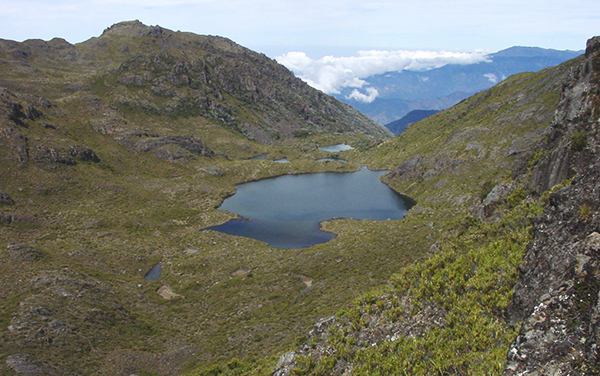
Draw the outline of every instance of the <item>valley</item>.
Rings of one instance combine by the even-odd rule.
[[[200,230],[230,220],[232,215],[216,209],[237,184],[280,175],[322,171],[345,172],[357,169],[353,163],[316,161],[336,155],[317,147],[347,142],[357,149],[369,148],[390,132],[352,109],[316,92],[281,67],[272,70],[255,62],[240,61],[242,71],[275,77],[250,84],[251,74],[223,75],[224,65],[216,61],[196,68],[197,60],[185,58],[178,64],[172,54],[186,44],[203,45],[196,53],[214,48],[208,59],[219,59],[223,52],[234,63],[234,52],[265,60],[225,40],[175,33],[133,22],[115,25],[100,38],[75,46],[59,40],[18,43],[3,40],[0,57],[6,69],[2,75],[2,101],[1,188],[4,199],[2,206],[2,307],[3,371],[19,374],[23,368],[58,374],[179,374],[238,359],[257,370],[273,369],[278,351],[286,349],[318,318],[332,313],[361,291],[385,282],[389,272],[372,267],[372,262],[397,268],[416,256],[408,252],[400,258],[395,250],[369,255],[362,250],[383,238],[391,244],[402,242],[407,233],[388,231],[397,224],[347,220],[343,231],[364,233],[363,239],[341,236],[332,243],[303,250],[278,250],[258,241]],[[143,276],[159,262],[163,267],[160,279],[147,282]],[[182,109],[189,100],[199,112]],[[235,275],[240,268],[251,271],[250,275]],[[309,96],[294,98],[300,88]],[[270,160],[250,158],[267,153]],[[270,161],[286,157],[290,164]],[[254,98],[270,95],[262,104]],[[328,231],[340,232],[333,223]],[[228,82],[238,78],[243,86]],[[286,83],[278,90],[277,79]],[[307,291],[306,278],[313,280]]]
[[[551,193],[570,186],[569,178],[595,163],[598,49],[591,39],[587,55],[535,73],[522,73],[411,126],[398,137],[354,109],[306,85],[274,61],[223,38],[182,33],[130,21],[111,26],[101,36],[73,46],[62,40],[0,41],[0,233],[1,375],[247,375],[289,374],[339,374],[353,368],[356,374],[390,371],[408,361],[415,374],[428,374],[435,360],[442,371],[503,373],[512,342],[527,317],[506,318],[514,304],[528,311],[543,293],[534,293],[528,303],[513,303],[512,291],[526,271],[517,269],[536,233],[531,227],[544,208],[557,202]],[[338,236],[330,241],[299,249],[277,249],[260,241],[202,229],[227,222],[236,215],[217,209],[239,184],[278,176],[319,172],[351,172],[360,165],[392,171],[381,179],[391,188],[417,201],[401,220],[344,219],[322,222],[323,229]],[[445,341],[440,353],[422,352],[409,359],[398,359],[398,349],[415,337],[430,345]],[[586,197],[588,209],[580,215],[590,233],[596,220],[596,201]],[[486,342],[475,350],[464,341],[477,341],[494,331],[497,340]],[[345,143],[351,150],[330,152],[319,147]],[[163,267],[158,279],[144,278],[157,263]],[[596,360],[586,360],[567,367],[591,367]],[[596,292],[592,273],[585,288]]]

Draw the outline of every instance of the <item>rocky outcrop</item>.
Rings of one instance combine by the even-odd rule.
[[[14,200],[5,192],[1,190],[0,191],[0,204],[5,205],[12,205],[14,204]]]
[[[417,177],[424,164],[423,157],[418,154],[415,155],[399,164],[389,175],[390,180],[398,178],[404,179],[408,179]]]
[[[598,36],[588,41],[584,62],[570,71],[569,76],[564,82],[561,91],[561,98],[547,139],[546,154],[535,167],[533,173],[533,187],[539,192],[543,192],[564,180],[570,178],[593,162],[598,149],[592,140],[597,138],[598,125],[595,121],[598,115],[600,88],[598,84]]]
[[[35,162],[43,164],[47,163],[54,164],[60,164],[70,166],[76,165],[78,161],[83,162],[88,162],[99,163],[100,159],[92,149],[81,145],[76,145],[59,147],[47,146],[39,143],[31,153],[31,157]]]
[[[41,97],[37,97],[30,95],[23,95],[19,97],[7,89],[0,86],[0,115],[7,119],[15,125],[22,127],[27,127],[27,120],[35,121],[46,117],[42,109],[45,109],[53,107],[52,103]]]
[[[13,243],[9,243],[7,247],[13,259],[19,261],[39,261],[45,256],[44,252],[32,247],[21,244]]]
[[[8,357],[6,360],[6,364],[16,375],[33,376],[57,376],[61,375],[76,376],[80,374],[69,372],[61,367],[57,367],[50,363],[51,362],[41,360],[30,354],[18,353]]]
[[[392,305],[391,300],[397,300],[405,313],[392,318],[383,310],[374,310],[369,313],[363,312],[362,320],[369,324],[362,327],[346,317],[336,316],[320,319],[309,333],[307,341],[296,350],[282,355],[276,366],[273,376],[289,376],[294,374],[294,368],[298,367],[298,359],[302,357],[313,357],[316,362],[323,358],[337,353],[337,349],[328,342],[328,337],[338,335],[342,332],[354,342],[354,350],[374,347],[406,337],[410,338],[423,336],[427,332],[439,326],[443,326],[447,312],[444,307],[434,304],[422,306],[414,312],[413,297],[408,295],[398,296],[391,294],[385,294],[377,298],[388,310]],[[341,356],[336,360],[333,375],[347,375],[352,373],[353,365],[348,356]]]
[[[186,135],[177,135],[160,137],[156,134],[144,132],[133,132],[117,138],[118,142],[128,147],[131,152],[152,152],[156,157],[170,161],[194,159],[194,156],[211,157],[215,154],[200,138]]]
[[[78,162],[90,162],[97,163],[101,161],[94,151],[86,146],[79,144],[70,144],[63,138],[57,139],[52,132],[57,130],[56,126],[39,120],[49,118],[47,112],[53,112],[55,105],[43,97],[22,93],[13,92],[0,87],[0,134],[6,140],[6,144],[12,152],[12,158],[24,167],[32,160],[38,163],[60,164],[72,166]],[[28,130],[35,125],[44,130],[46,137],[28,137]]]
[[[507,316],[512,323],[523,322],[519,335],[511,347],[504,375],[597,374],[600,364],[597,347],[600,336],[600,273],[600,235],[597,231],[600,225],[600,153],[598,147],[600,140],[600,88],[598,84],[600,55],[600,37],[589,40],[585,60],[571,72],[570,79],[565,82],[559,106],[548,142],[547,154],[534,169],[533,184],[540,191],[577,174],[569,185],[550,196],[549,204],[534,226],[534,237],[519,268],[519,278]]]
[[[494,186],[489,193],[485,196],[483,200],[476,198],[474,203],[471,206],[469,210],[470,214],[482,221],[496,220],[500,218],[502,212],[497,212],[496,209],[506,203],[508,197],[519,187],[515,182],[501,182]]]

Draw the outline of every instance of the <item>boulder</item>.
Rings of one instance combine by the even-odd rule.
[[[183,298],[183,296],[174,292],[170,286],[166,285],[163,285],[155,292],[164,299],[169,300],[176,298]]]
[[[79,145],[75,145],[70,148],[68,154],[72,157],[80,161],[85,162],[92,162],[96,163],[101,162],[99,158],[93,150],[84,146]]]
[[[4,191],[0,190],[0,204],[5,205],[12,205],[15,203],[13,199],[6,193]]]

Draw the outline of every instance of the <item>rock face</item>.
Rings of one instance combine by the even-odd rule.
[[[391,132],[349,106],[309,86],[276,61],[245,48],[225,38],[176,32],[156,26],[147,26],[137,21],[117,23],[103,32],[101,36],[76,45],[57,38],[47,42],[41,40],[18,42],[0,40],[0,60],[7,71],[11,71],[0,85],[29,92],[30,87],[40,83],[39,79],[30,85],[8,77],[17,77],[30,67],[37,68],[36,77],[47,75],[53,81],[51,88],[47,89],[40,85],[38,91],[53,90],[52,95],[65,96],[75,93],[85,93],[95,96],[89,106],[95,108],[104,105],[113,109],[100,112],[100,117],[87,120],[104,133],[111,133],[128,124],[123,116],[111,116],[114,109],[152,116],[189,119],[201,117],[258,142],[270,144],[282,139],[292,139],[318,133],[361,133],[380,138],[392,136]],[[0,114],[5,111],[8,118],[19,127],[27,127],[31,121],[48,117],[43,107],[51,102],[24,103],[0,91]],[[53,76],[53,71],[59,71],[76,78],[62,81]],[[55,87],[64,87],[65,92],[57,91]]]
[[[598,117],[598,98],[599,94],[598,79],[598,44],[599,36],[589,40],[585,56],[585,61],[571,71],[568,79],[564,81],[559,104],[548,138],[547,154],[535,167],[533,177],[533,184],[538,192],[542,192],[566,179],[571,178],[579,171],[594,163],[596,152],[592,139],[597,131],[597,123],[593,120]]]
[[[504,375],[596,374],[600,363],[597,347],[600,333],[600,309],[598,296],[600,289],[600,242],[598,210],[600,206],[600,121],[598,112],[600,108],[600,38],[596,37],[588,41],[585,61],[571,72],[570,79],[565,82],[559,106],[549,139],[546,158],[542,159],[535,168],[533,185],[539,190],[543,190],[577,173],[570,185],[551,195],[549,204],[534,226],[534,239],[529,245],[519,271],[520,275],[507,317],[514,323],[523,321],[523,326],[508,355],[508,362]]]

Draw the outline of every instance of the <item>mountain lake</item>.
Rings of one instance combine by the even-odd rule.
[[[342,218],[381,220],[395,220],[402,219],[404,214],[412,205],[412,200],[402,197],[380,181],[380,177],[388,171],[372,171],[363,166],[359,171],[347,173],[316,173],[293,175],[285,175],[238,185],[236,194],[227,198],[219,208],[240,215],[242,219],[235,219],[221,225],[211,227],[204,230],[213,230],[228,234],[256,239],[265,242],[271,247],[285,249],[306,247],[326,242],[334,238],[334,234],[320,230],[320,222]]]
[[[337,152],[355,149],[351,146],[346,144],[336,144],[334,145],[322,146],[318,149],[330,152]]]

